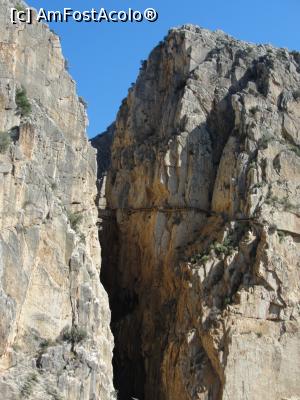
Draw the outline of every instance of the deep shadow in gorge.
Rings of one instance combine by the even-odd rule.
[[[115,214],[107,213],[102,213],[106,201],[105,196],[105,187],[107,174],[111,161],[111,148],[115,126],[112,124],[105,133],[94,138],[91,141],[92,146],[97,149],[97,179],[98,195],[96,201],[99,212],[99,239],[101,247],[102,262],[100,279],[108,295],[111,312],[111,328],[114,338],[115,343],[113,357],[114,385],[118,395],[118,400],[131,400],[133,397],[139,400],[144,400],[144,386],[145,382],[144,361],[140,353],[140,341],[141,331],[136,324],[132,322],[130,332],[122,330],[122,320],[134,312],[134,310],[138,304],[138,297],[135,292],[127,288],[120,286],[118,276],[119,252],[120,247],[119,240],[119,230]],[[123,342],[127,340],[128,334],[135,345],[133,351],[132,358],[124,357],[122,349],[126,347],[128,343]]]
[[[101,280],[108,294],[112,316],[111,327],[114,336],[115,342],[113,361],[114,379],[114,385],[118,393],[118,400],[129,400],[133,397],[142,400],[144,399],[144,386],[145,380],[144,365],[144,361],[140,353],[140,342],[141,332],[132,315],[138,303],[138,298],[136,294],[129,289],[125,288],[119,286],[117,274],[118,268],[119,249],[118,242],[118,230],[115,218],[107,220],[103,220],[102,225],[99,231],[99,235],[102,251],[102,257]],[[124,348],[128,346],[128,337],[133,345],[131,352],[132,357],[124,357]],[[122,329],[122,322],[127,317],[131,319],[129,333],[127,328]]]

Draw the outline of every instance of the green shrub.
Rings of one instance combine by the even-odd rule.
[[[273,223],[269,225],[269,229],[267,230],[271,233],[274,233],[277,229],[277,225]]]
[[[51,396],[53,400],[62,400],[62,397],[54,387],[47,386],[46,390],[47,394]]]
[[[86,243],[86,239],[84,233],[80,232],[82,233],[79,234],[80,240],[82,243]]]
[[[72,341],[75,343],[78,343],[86,339],[87,335],[87,332],[82,328],[76,327],[72,327],[71,332]]]
[[[257,161],[253,160],[249,163],[249,169],[254,168],[255,170],[256,166],[256,162]]]
[[[42,351],[46,351],[48,347],[54,346],[55,344],[55,342],[50,339],[45,339],[40,343],[40,347]]]
[[[19,139],[20,132],[19,134],[20,128],[18,126],[14,126],[16,127],[11,128],[9,132],[10,137],[13,142],[16,143]]]
[[[31,200],[27,200],[23,202],[22,207],[24,209],[29,206],[34,205],[34,204]]]
[[[203,264],[207,262],[210,258],[210,256],[208,255],[204,255],[200,258],[200,262]]]
[[[7,132],[0,132],[0,153],[4,154],[7,150],[12,141],[10,134]]]
[[[281,203],[283,206],[284,210],[289,211],[297,210],[297,206],[293,204],[286,198],[284,198],[281,202]]]
[[[265,201],[266,204],[271,205],[281,205],[285,211],[298,211],[299,209],[299,205],[296,205],[292,203],[289,201],[287,196],[283,198],[278,198],[277,196],[271,195],[269,193]]]
[[[273,140],[273,137],[272,136],[268,134],[265,134],[259,139],[258,143],[258,147],[264,149],[266,149],[267,148],[269,143]]]
[[[295,100],[296,100],[300,99],[300,90],[298,90],[300,89],[296,90],[293,92],[293,96]]]
[[[19,12],[24,12],[27,10],[19,3],[17,3],[15,7],[15,9]]]
[[[38,381],[38,378],[36,373],[30,373],[27,377],[22,387],[20,392],[22,397],[24,398],[28,398],[33,392],[33,388],[34,384]]]
[[[76,327],[78,326],[74,326],[70,329],[72,330],[67,329],[63,331],[62,335],[62,339],[65,341],[73,343],[78,343],[84,340],[87,336],[87,332],[82,328]]]
[[[297,63],[300,63],[300,52],[294,50],[289,53],[294,57],[294,58]]]
[[[278,204],[279,203],[280,205],[280,201],[278,197],[274,195],[271,195],[270,191],[269,191],[265,200],[265,204],[272,205]]]
[[[13,350],[16,352],[20,351],[21,348],[19,344],[15,343],[12,345]]]
[[[111,392],[112,399],[117,400],[118,398],[118,390],[113,390],[115,391]]]
[[[27,97],[26,89],[24,88],[20,88],[22,89],[18,89],[17,88],[15,101],[19,112],[22,116],[27,116],[30,114],[31,110],[31,105]]]
[[[260,110],[258,106],[253,106],[255,107],[253,107],[248,111],[253,115],[254,115]]]
[[[88,104],[85,99],[81,96],[79,96],[79,101],[84,107],[86,110],[88,108]]]
[[[227,238],[226,238],[223,243],[214,242],[211,246],[210,244],[210,250],[213,250],[216,254],[217,256],[224,255],[226,256],[231,255],[234,250],[234,248],[232,245],[231,241]]]
[[[196,253],[198,254],[193,254],[192,256],[188,258],[188,261],[193,264],[204,264],[210,257],[204,253]]]
[[[294,145],[293,144],[290,148],[290,150],[294,152],[299,158],[300,156],[300,146]]]
[[[70,211],[67,214],[70,224],[73,230],[77,231],[78,226],[82,220],[82,215],[78,213],[74,213]]]
[[[282,243],[283,239],[284,241],[285,235],[283,231],[277,231],[278,236],[279,238],[279,242]]]
[[[227,256],[232,254],[234,250],[234,246],[232,244],[230,239],[226,238],[223,243],[216,242],[216,241],[211,244],[208,248],[201,253],[195,254],[188,258],[188,261],[193,264],[205,264],[211,257],[211,252],[213,251],[218,257],[222,255],[223,255]]]
[[[226,296],[223,301],[224,306],[226,306],[230,304],[231,303],[231,299],[230,296]]]
[[[173,218],[172,223],[175,225],[179,225],[181,222],[181,217],[178,213],[178,215],[174,215]]]
[[[261,181],[262,182],[257,182],[257,183],[253,185],[253,189],[258,188],[260,188],[264,186],[265,184],[265,182]]]

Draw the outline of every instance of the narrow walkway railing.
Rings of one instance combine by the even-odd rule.
[[[132,208],[128,207],[114,209],[114,208],[99,209],[99,218],[98,225],[101,225],[101,221],[108,219],[115,219],[117,210],[129,215],[140,212],[144,213],[151,212],[170,213],[177,212],[195,212],[205,214],[207,217],[212,216],[222,216],[228,222],[247,222],[251,223],[255,225],[263,226],[268,225],[264,221],[260,221],[253,217],[244,217],[231,219],[226,217],[224,214],[213,211],[206,210],[198,207],[186,206],[168,206],[164,207],[160,206],[155,206],[151,207]],[[281,229],[282,231],[287,232],[298,237],[300,234],[294,231],[290,231],[285,229]]]
[[[121,208],[115,209],[111,208],[101,209],[99,211],[99,217],[104,219],[116,216],[115,215],[116,211],[120,211],[128,215],[136,213],[145,212],[143,213],[152,212],[170,213],[177,212],[196,212],[204,214],[208,216],[215,215],[217,214],[211,211],[205,210],[201,208],[197,207],[172,206],[166,207],[156,206],[151,207],[131,208],[130,207],[126,208]]]

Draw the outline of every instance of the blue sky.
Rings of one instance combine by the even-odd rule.
[[[212,30],[220,29],[237,38],[256,43],[267,43],[300,51],[300,0],[173,0],[28,0],[29,5],[38,8],[42,7],[48,10],[60,10],[67,6],[77,10],[86,10],[104,7],[108,10],[125,10],[129,7],[139,10],[143,10],[149,7],[155,8],[159,14],[158,20],[153,23],[146,22],[138,23],[77,23],[73,22],[63,23],[51,23],[51,27],[60,35],[64,54],[68,61],[70,73],[76,81],[78,94],[87,101],[90,124],[88,128],[89,137],[92,137],[101,132],[114,120],[122,99],[126,96],[130,84],[136,80],[141,60],[146,59],[150,51],[166,34],[169,28],[188,23],[192,23]]]

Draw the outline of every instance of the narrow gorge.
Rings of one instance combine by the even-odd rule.
[[[58,37],[43,23],[11,25],[8,17],[13,1],[0,0],[0,312],[0,398],[4,400],[266,400],[300,400],[300,121],[300,53],[265,45],[255,45],[236,40],[220,31],[213,32],[190,25],[172,29],[142,64],[137,80],[122,103],[115,121],[105,132],[88,142],[86,134],[87,117],[84,101],[77,96],[75,83],[67,72]]]

